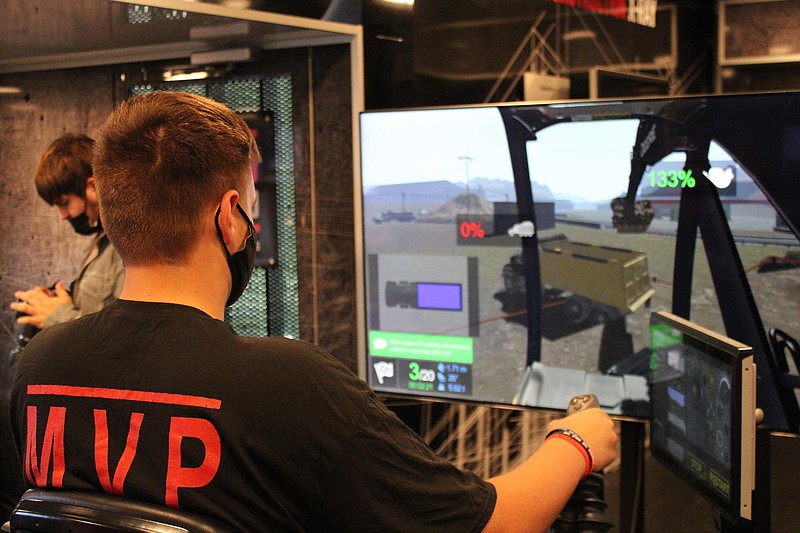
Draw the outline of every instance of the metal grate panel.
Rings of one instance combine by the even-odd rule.
[[[202,82],[185,82],[181,84],[181,85],[179,90],[200,96],[208,96],[207,84]],[[159,87],[159,89],[164,90],[170,89],[171,91],[176,89],[168,85]]]
[[[267,274],[264,268],[256,267],[250,280],[243,294],[235,304],[225,310],[225,320],[240,336],[265,337],[270,335],[269,320],[269,311],[267,299]]]
[[[155,20],[180,20],[185,19],[190,15],[186,11],[145,6],[136,4],[127,5],[127,20],[129,24],[143,24],[151,22]]]
[[[146,85],[137,85],[132,88],[129,92],[129,96],[136,96],[150,92],[154,90],[154,86],[148,84]]]
[[[275,133],[278,249],[278,266],[268,272],[270,293],[269,298],[271,317],[275,326],[274,334],[295,338],[299,338],[299,308],[297,264],[294,158],[292,83],[291,76],[287,74],[265,79],[263,86],[263,104],[274,113]]]
[[[262,101],[261,88],[262,80],[258,79],[243,79],[241,80],[233,80],[221,83],[207,84],[207,96],[216,101],[224,103],[239,113],[257,112],[269,110],[262,106]]]

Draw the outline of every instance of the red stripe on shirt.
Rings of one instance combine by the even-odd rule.
[[[222,400],[197,396],[132,390],[58,385],[28,385],[27,390],[28,395],[52,395],[134,401],[216,409],[220,409]]]

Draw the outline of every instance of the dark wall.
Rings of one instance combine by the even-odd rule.
[[[296,130],[296,141],[302,153],[298,159],[297,201],[298,219],[297,229],[299,270],[301,282],[300,336],[330,351],[355,371],[357,367],[356,346],[354,217],[354,209],[352,131],[350,97],[350,70],[349,49],[345,46],[315,48],[308,58],[312,99],[297,102],[298,115],[305,118],[305,128]]]

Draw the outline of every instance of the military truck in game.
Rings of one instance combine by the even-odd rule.
[[[570,241],[563,234],[540,240],[539,247],[540,270],[543,288],[542,308],[544,314],[553,309],[560,308],[560,315],[566,317],[576,330],[610,321],[635,311],[649,300],[656,291],[651,286],[646,254],[637,251]],[[525,307],[525,284],[522,254],[513,255],[503,269],[504,294],[499,293],[494,297],[503,302],[505,313],[516,313]],[[506,305],[519,308],[506,310]]]

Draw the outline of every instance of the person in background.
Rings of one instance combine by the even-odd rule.
[[[68,221],[76,233],[93,237],[77,278],[73,281],[69,291],[63,281],[58,281],[52,289],[40,286],[17,292],[13,295],[20,301],[11,303],[10,307],[19,313],[17,323],[41,329],[99,311],[118,296],[122,288],[124,274],[121,259],[105,234],[101,223],[92,168],[93,140],[85,135],[65,134],[54,141],[41,156],[36,170],[35,181],[38,194],[48,205],[56,207],[61,219]]]
[[[102,220],[127,269],[121,297],[98,313],[45,330],[31,340],[17,370],[11,397],[12,428],[28,484],[39,487],[104,491],[200,513],[244,531],[371,531],[448,532],[546,531],[567,502],[583,477],[608,465],[615,458],[617,437],[611,420],[601,409],[588,409],[550,423],[551,434],[531,457],[509,473],[486,480],[441,458],[382,404],[368,386],[333,356],[309,343],[279,337],[253,338],[239,336],[224,321],[224,310],[241,295],[253,270],[256,244],[251,212],[256,199],[250,161],[260,156],[247,124],[229,108],[204,97],[186,93],[156,91],[128,99],[113,112],[98,138],[94,167]]]
[[[92,168],[94,141],[85,135],[65,134],[57,139],[41,154],[35,173],[35,186],[40,197],[49,205],[56,207],[62,220],[66,220],[78,234],[92,237],[78,277],[72,282],[70,291],[61,280],[50,288],[41,286],[15,292],[16,301],[9,306],[17,312],[17,321],[20,325],[18,338],[19,344],[9,355],[6,380],[1,384],[0,405],[2,421],[7,420],[9,384],[16,363],[29,339],[42,329],[98,311],[115,299],[121,292],[124,277],[122,261],[102,229]],[[0,522],[4,521],[24,490],[24,479],[15,452],[8,422],[0,424]]]

